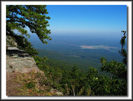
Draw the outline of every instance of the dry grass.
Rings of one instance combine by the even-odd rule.
[[[22,84],[17,83],[14,81],[16,77],[20,75],[20,73],[16,73],[6,72],[6,95],[11,96],[15,96],[20,92],[14,88],[17,88],[15,87],[19,88],[23,86]]]
[[[51,92],[50,91],[52,87],[51,88],[48,84],[46,87],[45,82],[46,80],[47,82],[45,75],[42,75],[42,74],[38,72],[36,73],[34,71],[27,73],[11,72],[7,72],[6,77],[6,95],[9,96],[53,96],[58,94]]]

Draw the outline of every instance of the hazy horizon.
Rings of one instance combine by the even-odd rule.
[[[52,39],[53,40],[48,41],[50,40],[47,40],[48,44],[44,44],[41,42],[36,34],[33,35],[32,34],[30,39],[27,39],[32,43],[35,48],[37,47],[33,44],[37,44],[37,42],[39,46],[41,46],[48,47],[46,46],[53,47],[49,45],[54,44],[74,44],[78,46],[87,45],[93,46],[97,46],[101,45],[111,47],[117,47],[121,48],[120,40],[122,35],[123,34],[119,35],[121,37],[114,37],[116,38],[107,37],[109,38],[100,36],[88,35],[82,35],[84,36],[76,35],[78,36],[74,35],[76,36],[64,35],[59,35],[55,34],[51,35],[53,34],[50,35]],[[127,46],[126,44],[125,46]]]

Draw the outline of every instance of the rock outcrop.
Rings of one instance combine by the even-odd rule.
[[[33,97],[33,95],[37,96],[44,95],[63,95],[63,93],[55,89],[51,89],[50,92],[46,93],[47,90],[47,89],[51,88],[49,86],[45,86],[45,81],[43,85],[39,82],[43,82],[43,80],[47,80],[47,76],[46,78],[45,73],[38,68],[34,59],[27,53],[23,50],[21,50],[17,48],[17,44],[12,38],[8,36],[6,40],[6,72],[6,95],[9,96],[17,96],[20,92],[21,94],[19,95],[23,95],[22,93],[23,91],[24,95],[30,95],[31,89],[29,89],[29,91],[21,89],[19,89],[24,87],[24,85],[29,85],[29,82],[36,82],[34,91],[35,93],[39,91],[40,89],[40,92],[45,92],[45,93],[31,94]],[[41,76],[38,76],[39,75]],[[18,82],[20,83],[17,83]],[[17,90],[18,89],[20,90]]]
[[[23,51],[18,49],[19,50],[10,49],[12,50],[6,50],[6,70],[12,72],[14,72],[16,70],[22,73],[26,72],[26,70],[32,70],[29,68],[34,68],[38,69],[38,68],[35,61],[34,60],[31,56],[28,55],[30,54],[28,54]],[[8,48],[10,48],[9,46]]]
[[[31,72],[33,68],[34,70],[39,72],[39,70],[42,74],[42,71],[40,71],[36,64],[35,60],[27,53],[23,50],[21,50],[17,48],[17,44],[11,36],[7,36],[6,39],[6,48],[7,46],[6,51],[6,71],[11,72],[17,72],[24,73]]]

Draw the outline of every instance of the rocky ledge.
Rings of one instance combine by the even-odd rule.
[[[34,59],[27,53],[22,50],[17,49],[19,48],[13,47],[8,46],[7,50],[6,51],[6,92],[7,96],[18,96],[16,95],[20,94],[20,96],[24,94],[25,95],[45,96],[54,95],[63,95],[63,93],[58,91],[57,89],[49,88],[49,86],[45,86],[45,82],[43,85],[39,83],[43,80],[48,80],[43,71],[42,71],[38,68]],[[28,92],[26,89],[26,91],[22,89],[20,89],[24,87],[22,86],[28,84],[28,82],[34,82],[32,81],[36,81],[35,88],[34,90],[29,89]],[[24,76],[22,80],[17,80],[17,82],[15,82],[18,77],[20,76],[22,78],[23,75],[28,75],[26,76],[28,77]],[[40,74],[39,78],[38,76],[37,77],[33,76],[33,74],[34,72],[34,75],[39,75],[38,73],[40,73]],[[40,91],[41,92],[46,92],[41,94],[40,93],[36,93]],[[35,92],[33,95],[31,92],[31,91]],[[52,89],[48,92],[47,91],[48,89]],[[21,92],[19,91],[21,90]],[[31,76],[33,77],[30,77]],[[17,83],[18,82],[20,83]],[[17,90],[18,89],[20,90]]]
[[[27,72],[31,70],[31,68],[36,68],[37,71],[37,68],[39,72],[39,70],[36,64],[36,63],[32,57],[27,53],[22,50],[20,50],[15,47],[8,47],[8,49],[6,51],[6,70],[10,72],[18,71],[22,73],[23,73]]]
[[[34,96],[40,96],[59,95],[63,95],[63,93],[58,91],[59,90],[54,89],[47,85],[46,87],[45,83],[49,81],[45,75],[43,71],[42,71],[38,68],[34,59],[27,53],[23,50],[21,50],[17,48],[18,46],[17,44],[12,37],[8,36],[7,35],[6,42],[6,95],[9,96],[13,96],[22,95],[27,96],[25,95]],[[32,85],[30,84],[35,85],[34,89],[29,89],[27,88],[23,89],[24,85],[28,86],[29,87]],[[36,84],[33,83],[36,82]],[[52,90],[49,90],[50,89]],[[39,92],[41,93],[38,93]]]

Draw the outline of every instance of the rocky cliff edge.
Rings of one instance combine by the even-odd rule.
[[[58,95],[62,95],[64,94],[58,91],[59,90],[54,89],[48,85],[49,80],[47,80],[47,78],[44,73],[44,72],[39,69],[36,64],[35,60],[27,53],[23,50],[21,50],[17,48],[17,44],[13,39],[12,37],[8,36],[7,35],[6,42],[6,95],[9,96],[29,96],[49,96]]]

